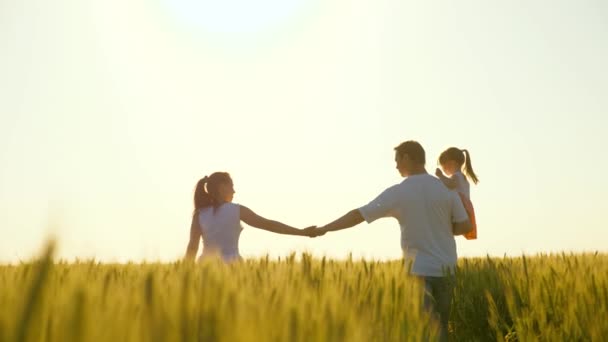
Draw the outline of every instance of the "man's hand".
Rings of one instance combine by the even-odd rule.
[[[323,235],[327,232],[323,230],[316,227],[317,226],[312,226],[304,229],[303,230],[304,235],[312,238]]]

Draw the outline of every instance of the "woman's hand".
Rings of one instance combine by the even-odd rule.
[[[304,229],[303,230],[304,235],[312,238],[323,235],[327,232],[324,230],[320,229],[315,226],[311,226]]]

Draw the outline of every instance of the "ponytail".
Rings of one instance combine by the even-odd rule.
[[[439,159],[439,163],[443,164],[449,161],[455,161],[459,167],[462,168],[466,176],[476,185],[479,181],[477,176],[473,170],[470,155],[467,149],[461,149],[454,147],[450,147],[441,153]]]
[[[465,160],[464,171],[468,178],[470,178],[473,183],[476,184],[480,181],[479,180],[472,167],[472,163],[471,161],[470,154],[467,149],[463,149],[462,152],[466,156]]]
[[[197,182],[195,189],[194,196],[194,208],[193,215],[196,215],[197,212],[207,206],[209,202],[210,197],[206,190],[205,186],[208,181],[209,177],[205,176]]]

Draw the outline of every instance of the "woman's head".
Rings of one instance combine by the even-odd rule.
[[[458,171],[463,170],[467,177],[476,184],[479,182],[478,178],[473,170],[471,161],[470,154],[466,149],[461,149],[454,147],[450,147],[441,153],[439,159],[439,163],[441,167],[446,175],[450,176]]]
[[[232,180],[229,174],[225,172],[216,172],[207,177],[206,176],[199,180],[196,186],[194,196],[194,202],[195,212],[201,209],[212,206],[216,208],[220,205],[226,202],[231,202],[235,193]]]

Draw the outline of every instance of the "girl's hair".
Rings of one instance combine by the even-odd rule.
[[[202,209],[212,206],[217,209],[221,203],[221,199],[219,197],[219,186],[226,183],[231,184],[232,180],[229,174],[225,172],[215,172],[208,177],[206,176],[199,180],[196,186],[194,194],[194,210],[193,215]]]
[[[439,163],[443,164],[451,160],[455,161],[464,172],[469,179],[476,185],[479,181],[479,180],[472,167],[471,159],[470,154],[466,149],[459,149],[455,147],[451,147],[446,150],[442,152],[439,158]]]

